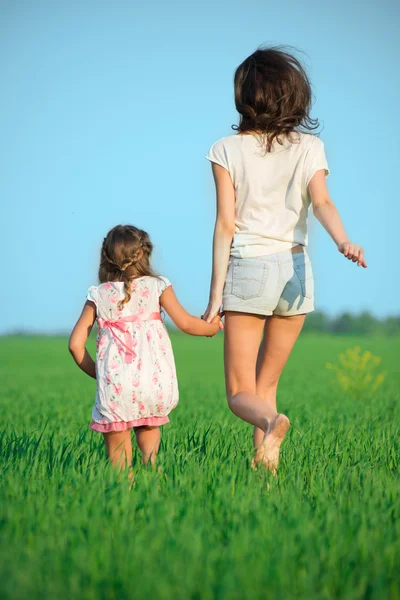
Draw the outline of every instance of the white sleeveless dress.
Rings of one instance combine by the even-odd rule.
[[[130,301],[120,310],[117,303],[125,297],[123,282],[109,282],[89,288],[87,299],[94,303],[96,307],[98,329],[96,356],[96,370],[97,390],[90,428],[99,432],[122,431],[133,427],[162,425],[169,421],[168,414],[177,405],[179,397],[174,358],[170,339],[166,328],[161,319],[159,297],[170,283],[165,277],[142,277],[132,281],[132,295]]]

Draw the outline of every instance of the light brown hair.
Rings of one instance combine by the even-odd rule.
[[[132,291],[131,288],[132,281],[137,278],[145,276],[156,276],[150,264],[150,260],[153,247],[149,236],[146,232],[131,225],[118,225],[111,229],[104,239],[101,250],[100,265],[98,274],[100,283],[109,282],[124,282],[125,298],[118,303],[120,310],[130,300]]]
[[[284,137],[290,138],[290,134],[296,131],[314,131],[319,125],[318,120],[311,118],[310,114],[312,102],[312,94],[310,81],[300,61],[293,55],[281,47],[259,48],[241,63],[235,73],[234,82],[235,104],[240,116],[239,124],[231,127],[240,133],[257,133],[261,135],[266,144],[267,153],[271,151],[274,140],[281,144]]]

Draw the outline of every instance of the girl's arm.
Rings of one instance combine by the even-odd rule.
[[[69,350],[79,368],[92,378],[96,379],[95,363],[84,346],[89,336],[96,318],[96,308],[94,303],[88,300],[85,304],[80,317],[75,326],[71,334],[69,342]]]
[[[204,314],[203,319],[210,323],[219,312],[222,302],[222,296],[228,265],[232,241],[235,231],[235,198],[234,187],[229,172],[220,165],[213,163],[212,166],[216,189],[217,213],[213,241],[213,252],[212,275],[209,299],[209,304]]]
[[[174,292],[172,286],[168,286],[160,296],[160,303],[163,308],[170,317],[176,326],[182,331],[191,335],[213,337],[219,331],[221,319],[217,315],[210,324],[201,319],[191,315],[185,310],[179,302]]]
[[[364,256],[364,252],[363,248],[351,242],[346,232],[338,211],[329,194],[326,183],[325,170],[318,170],[311,179],[308,188],[312,203],[314,214],[332,238],[339,250],[346,258],[355,262],[360,266],[367,267]]]

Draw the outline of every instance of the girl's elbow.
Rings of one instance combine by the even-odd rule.
[[[233,239],[236,231],[236,228],[234,224],[232,228],[231,226],[227,231],[227,238],[228,236],[231,241]]]
[[[78,353],[80,349],[80,345],[71,337],[68,344],[68,349],[70,353],[73,357]]]
[[[229,238],[231,239],[234,236],[236,227],[235,228],[235,223],[233,220],[232,222],[224,220],[217,220],[216,226],[216,230],[219,234]]]
[[[313,212],[317,211],[322,208],[325,207],[333,207],[335,206],[332,200],[329,195],[327,195],[319,198],[315,200],[314,201],[312,205],[313,209]]]

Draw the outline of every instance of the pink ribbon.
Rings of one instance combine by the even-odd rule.
[[[97,321],[100,329],[109,329],[115,340],[125,348],[125,363],[132,363],[133,359],[136,358],[136,354],[133,349],[133,341],[131,333],[129,329],[129,324],[134,322],[152,320],[157,320],[161,321],[161,316],[159,312],[154,312],[149,315],[150,316],[144,317],[137,315],[131,315],[115,320],[111,320],[100,318]],[[116,329],[124,334],[124,341],[118,336]]]

